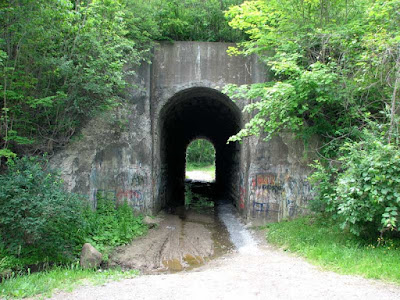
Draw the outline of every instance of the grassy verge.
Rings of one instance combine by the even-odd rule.
[[[190,164],[188,163],[186,167],[186,171],[188,172],[193,171],[197,171],[204,172],[208,174],[214,178],[215,178],[215,166],[214,164],[210,165],[204,165]]]
[[[367,278],[380,279],[393,282],[400,284],[400,245],[400,241],[386,240],[377,248],[377,242],[369,243],[348,233],[344,233],[335,222],[325,220],[320,217],[304,217],[292,221],[270,224],[267,227],[267,238],[269,242],[283,248],[284,250],[294,252],[306,258],[312,263],[323,267],[323,268],[344,274],[360,275]]]
[[[196,171],[211,172],[215,173],[215,166],[214,164],[208,165],[202,165],[192,164],[188,163],[186,167],[186,170],[189,171]]]
[[[134,270],[128,271],[122,271],[118,269],[112,269],[100,271],[98,270],[83,270],[76,266],[67,268],[65,267],[57,267],[47,271],[11,278],[6,280],[0,284],[0,298],[4,299],[25,298],[39,295],[42,297],[50,297],[53,291],[71,291],[78,286],[86,283],[95,284],[102,284],[109,281],[135,277],[139,272]]]

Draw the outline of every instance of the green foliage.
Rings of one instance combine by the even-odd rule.
[[[399,154],[398,133],[398,98],[400,86],[400,46],[399,16],[391,13],[400,9],[400,0],[357,0],[313,1],[291,0],[278,1],[272,0],[245,1],[241,6],[232,7],[227,13],[231,26],[247,33],[251,39],[230,50],[232,54],[258,54],[269,68],[271,80],[266,83],[243,86],[227,86],[225,92],[233,98],[247,98],[253,101],[243,109],[252,114],[252,118],[238,134],[229,140],[236,141],[248,136],[266,133],[266,139],[286,130],[295,133],[306,141],[311,137],[317,135],[323,143],[320,152],[321,162],[315,162],[314,179],[317,197],[311,204],[312,209],[323,212],[341,220],[343,229],[348,227],[353,234],[374,234],[398,228],[399,192],[396,185],[400,177],[396,160]]]
[[[0,104],[1,109],[0,122],[0,147],[9,151],[21,153],[24,149],[45,152],[51,152],[58,147],[62,147],[85,121],[99,111],[112,108],[121,101],[121,94],[126,83],[124,77],[132,73],[122,69],[126,64],[136,65],[146,58],[150,48],[153,22],[144,22],[145,15],[141,15],[144,11],[129,1],[103,0],[86,2],[47,0],[34,1],[30,0],[6,1],[0,5],[0,86],[2,93]]]
[[[191,187],[188,185],[186,185],[185,188],[185,205],[187,209],[191,204],[193,200],[193,193]]]
[[[110,251],[117,246],[127,244],[131,242],[135,237],[145,234],[147,227],[142,222],[142,217],[136,217],[133,213],[132,207],[126,202],[115,208],[115,202],[111,199],[103,198],[99,193],[98,198],[96,211],[88,208],[85,213],[85,219],[87,220],[86,235],[86,242],[90,243],[103,254],[103,259],[107,260]]]
[[[204,139],[198,139],[191,142],[188,146],[186,152],[186,163],[190,165],[199,166],[205,166],[210,165],[215,163],[215,151],[214,147],[212,143]]]
[[[21,154],[27,152],[51,153],[56,149],[64,146],[87,120],[102,111],[118,106],[124,98],[125,78],[134,74],[132,67],[150,58],[150,52],[154,40],[191,40],[214,41],[235,41],[243,39],[244,34],[229,27],[223,13],[229,6],[239,4],[243,0],[210,0],[204,1],[186,0],[182,1],[170,0],[141,0],[137,1],[121,0],[74,1],[36,0],[7,1],[0,3],[0,100],[0,157],[8,158],[15,153]]]
[[[270,0],[266,1],[246,1],[241,6],[232,7],[226,14],[231,20],[230,25],[247,33],[251,39],[240,44],[239,48],[231,49],[232,54],[258,54],[267,65],[272,77],[271,82],[240,87],[228,86],[225,91],[232,97],[248,98],[256,101],[246,107],[244,111],[253,112],[254,116],[244,129],[230,140],[239,140],[250,135],[257,135],[263,132],[267,132],[267,139],[283,130],[289,130],[306,139],[317,133],[326,143],[322,149],[322,155],[329,157],[334,157],[344,138],[354,138],[358,128],[364,127],[367,119],[377,118],[385,121],[389,120],[379,112],[391,105],[393,95],[397,88],[395,84],[399,68],[400,54],[398,44],[399,31],[390,18],[384,19],[383,15],[387,16],[388,8],[395,10],[399,5],[399,0],[383,1],[355,0],[351,1],[340,0],[334,1],[311,1],[291,0],[279,1]]]
[[[313,175],[313,179],[318,185],[319,194],[314,202],[320,205],[324,210],[332,213],[342,221],[342,228],[349,228],[351,232],[357,235],[373,234],[377,232],[381,232],[397,230],[399,218],[398,213],[400,209],[400,151],[397,145],[387,143],[384,139],[377,137],[376,132],[372,135],[370,131],[364,130],[362,139],[358,142],[349,141],[341,147],[341,170],[338,174],[330,168],[325,168],[321,164],[317,164],[318,170]]]
[[[77,263],[67,267],[63,267],[59,266],[43,272],[40,272],[23,276],[14,277],[5,281],[0,284],[0,297],[6,299],[13,298],[23,298],[32,297],[37,295],[41,295],[41,297],[51,297],[53,291],[66,291],[70,292],[79,285],[90,283],[96,285],[101,285],[112,280],[118,280],[136,277],[138,275],[138,271],[134,270],[123,271],[116,269],[110,269],[101,271],[90,269],[82,270]]]
[[[3,251],[14,257],[27,259],[26,264],[40,262],[44,260],[51,261],[67,261],[71,259],[83,242],[80,231],[85,226],[81,213],[83,201],[75,195],[67,193],[63,190],[62,183],[56,174],[45,169],[44,162],[37,158],[23,158],[10,161],[8,170],[4,175],[0,175],[0,232],[3,242]]]
[[[151,4],[155,12],[155,18],[158,22],[160,30],[160,39],[183,41],[207,41],[216,42],[220,41],[229,42],[243,41],[245,35],[239,31],[231,28],[225,18],[224,13],[230,6],[240,4],[244,0],[207,0],[203,1],[193,0],[185,0],[181,1],[175,0],[152,0]]]
[[[267,238],[270,243],[280,246],[286,251],[294,252],[306,258],[313,263],[326,269],[345,274],[349,274],[360,275],[369,278],[380,279],[400,283],[400,270],[396,267],[400,262],[400,245],[398,240],[383,240],[383,239],[367,241],[342,230],[338,222],[326,218],[323,216],[317,215],[312,217],[305,217],[289,221],[271,224],[267,226]]]
[[[135,237],[146,233],[146,228],[142,222],[142,217],[135,217],[131,206],[126,202],[117,208],[112,200],[99,198],[97,211],[88,206],[86,200],[73,194],[64,191],[62,182],[57,174],[46,167],[46,160],[35,157],[24,157],[20,159],[10,160],[7,172],[0,176],[0,233],[2,238],[0,245],[0,273],[7,270],[19,272],[29,265],[60,263],[69,263],[75,260],[80,252],[83,244],[89,242],[103,253],[105,260],[112,249],[119,245],[127,244]]]

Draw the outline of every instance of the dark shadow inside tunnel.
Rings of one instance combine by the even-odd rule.
[[[218,198],[233,201],[238,193],[240,158],[240,146],[237,142],[227,144],[228,138],[238,132],[241,126],[241,113],[237,106],[225,95],[216,90],[208,88],[191,88],[177,93],[165,104],[160,113],[159,131],[160,135],[161,181],[165,187],[162,202],[168,206],[175,207],[184,205],[185,183],[185,169],[186,149],[190,142],[200,137],[208,139],[215,146],[215,162],[216,168],[215,193]]]

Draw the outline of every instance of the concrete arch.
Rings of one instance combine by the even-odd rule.
[[[240,130],[242,123],[241,111],[229,98],[218,90],[206,87],[192,87],[181,91],[172,96],[164,105],[160,111],[159,117],[158,135],[160,139],[160,154],[161,180],[165,192],[160,195],[159,201],[165,205],[174,206],[182,205],[184,200],[185,153],[187,145],[193,140],[200,137],[210,140],[216,149],[216,185],[220,195],[226,198],[233,197],[237,190],[240,159],[240,145],[236,143],[227,144],[228,138]]]

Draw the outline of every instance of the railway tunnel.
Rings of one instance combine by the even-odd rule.
[[[165,182],[166,190],[164,200],[167,206],[175,207],[184,205],[185,179],[185,167],[186,149],[190,142],[198,138],[206,138],[213,144],[216,151],[216,174],[215,189],[217,197],[232,201],[237,193],[240,153],[240,143],[227,143],[228,138],[238,132],[241,127],[241,113],[239,109],[227,96],[216,90],[209,88],[197,87],[187,89],[177,93],[167,101],[160,113],[159,131],[161,139],[160,148],[162,182]]]
[[[52,167],[60,170],[67,190],[86,196],[95,205],[99,195],[110,198],[117,203],[128,202],[136,213],[155,215],[165,206],[179,206],[184,203],[186,146],[196,138],[205,138],[212,142],[216,151],[216,190],[220,196],[236,205],[239,213],[246,222],[259,225],[307,213],[308,202],[314,196],[306,175],[310,174],[309,163],[313,161],[319,143],[317,139],[306,147],[301,140],[296,140],[289,131],[266,142],[260,137],[251,137],[241,144],[235,143],[226,144],[227,139],[238,132],[242,125],[250,120],[251,114],[240,112],[252,100],[240,98],[233,102],[219,90],[228,84],[245,85],[269,81],[267,69],[256,56],[229,56],[226,51],[235,44],[200,42],[164,42],[155,47],[151,64],[145,62],[140,66],[131,66],[133,73],[129,77],[121,105],[90,120],[81,131],[80,137],[50,159]]]

